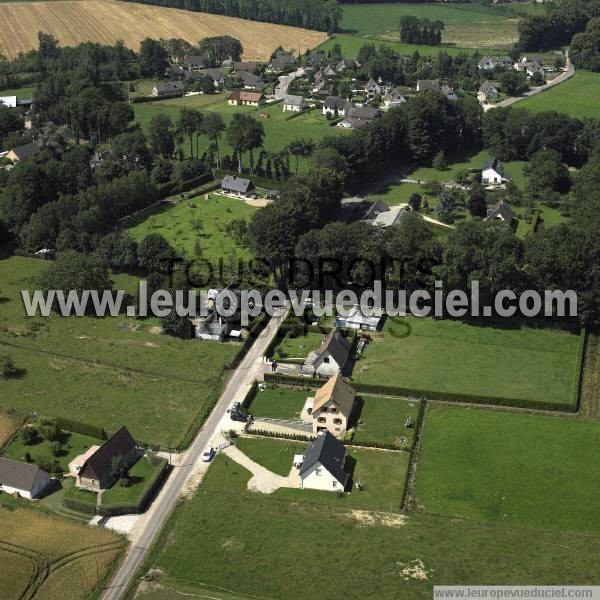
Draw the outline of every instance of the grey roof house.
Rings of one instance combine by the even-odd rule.
[[[161,96],[176,95],[182,95],[184,92],[184,85],[183,81],[179,80],[177,81],[156,83],[153,88],[151,95],[155,97]]]
[[[253,191],[255,187],[251,180],[230,175],[226,175],[223,179],[221,185],[222,191],[232,194],[244,196]]]
[[[303,97],[298,95],[285,95],[283,101],[283,111],[299,112],[308,108],[308,105]]]
[[[502,221],[508,224],[512,223],[514,216],[513,212],[509,205],[503,200],[497,204],[488,208],[487,215],[483,221],[488,221],[497,220]]]
[[[0,490],[8,494],[15,494],[30,499],[34,499],[41,495],[50,485],[50,478],[48,474],[35,464],[25,463],[13,460],[8,458],[0,457]]]
[[[249,89],[255,89],[261,91],[265,89],[266,85],[262,78],[250,72],[243,71],[238,73],[238,75],[242,82],[244,86]]]
[[[335,328],[323,339],[321,346],[317,349],[309,353],[300,371],[305,375],[318,375],[330,377],[341,372],[349,359],[351,344],[342,333],[342,332]]]
[[[345,446],[328,431],[324,431],[318,435],[305,452],[299,472],[302,489],[315,489],[333,491],[344,491],[348,483],[349,475],[345,470],[346,454]]]
[[[206,68],[207,65],[206,60],[204,57],[196,55],[186,55],[183,60],[183,67],[188,70],[200,70]]]

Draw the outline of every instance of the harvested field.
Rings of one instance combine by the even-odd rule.
[[[298,28],[266,23],[253,22],[237,18],[132,3],[103,0],[59,1],[47,3],[13,2],[0,4],[0,52],[10,58],[37,47],[37,32],[42,31],[53,34],[64,47],[87,41],[111,44],[121,39],[128,47],[137,50],[140,41],[146,37],[159,38],[183,38],[194,44],[204,37],[219,35],[230,35],[240,40],[244,48],[244,59],[268,59],[272,51],[279,46],[298,52],[303,52],[322,43],[327,37],[325,33]]]

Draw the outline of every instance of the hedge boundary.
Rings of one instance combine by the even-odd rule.
[[[470,394],[461,394],[418,389],[403,387],[366,384],[350,381],[356,392],[409,397],[422,400],[437,400],[441,401],[502,406],[572,413],[578,411],[578,404],[546,402],[496,396],[485,396]],[[296,376],[289,376],[276,373],[264,373],[264,380],[269,383],[313,388],[321,386],[325,381],[325,379]]]
[[[102,440],[107,439],[107,434],[103,427],[98,426],[76,420],[60,417],[54,417],[57,424],[61,429]]]
[[[155,102],[163,100],[167,100],[171,99],[184,97],[184,93],[178,93],[174,94],[169,94],[158,96],[141,96],[131,97],[129,101],[131,104],[135,104]]]

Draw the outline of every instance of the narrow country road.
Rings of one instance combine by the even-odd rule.
[[[533,88],[521,96],[508,98],[495,104],[488,104],[484,105],[484,111],[499,107],[507,107],[528,97],[538,94],[564,82],[573,76],[575,72],[575,69],[567,53],[565,66],[566,70],[549,82],[541,86]]]
[[[285,309],[279,314],[273,317],[258,337],[239,366],[235,369],[214,409],[184,455],[180,467],[175,467],[150,509],[151,513],[143,525],[143,529],[136,535],[134,544],[129,550],[109,586],[103,594],[103,600],[115,600],[121,597],[135,574],[145,555],[177,501],[194,466],[201,458],[201,454],[213,436],[218,432],[219,424],[232,402],[236,400],[242,401],[244,393],[255,377],[256,366],[271,340],[275,335],[285,315]]]
[[[289,86],[293,80],[304,75],[306,71],[301,67],[295,71],[287,75],[283,75],[278,78],[279,82],[276,86],[274,90],[275,98],[279,99],[283,99],[287,94]]]

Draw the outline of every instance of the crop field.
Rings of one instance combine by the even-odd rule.
[[[140,323],[124,316],[115,318],[73,317],[65,318],[53,313],[48,317],[29,318],[25,315],[20,293],[20,289],[30,289],[30,280],[49,264],[43,261],[18,257],[0,261],[2,308],[0,315],[0,353],[9,355],[17,367],[23,370],[22,376],[5,380],[1,382],[0,409],[14,409],[23,414],[33,411],[88,422],[112,431],[126,424],[138,441],[175,446],[180,443],[204,405],[219,392],[226,376],[224,368],[237,352],[238,346],[181,339],[149,333]]]
[[[578,380],[578,367],[581,350],[582,336],[559,329],[545,329],[516,324],[512,325],[473,323],[410,316],[386,321],[383,331],[376,335],[354,367],[353,378],[358,382],[381,386],[400,386],[419,390],[470,394],[566,404],[573,402]]]
[[[235,241],[227,232],[227,227],[234,219],[243,219],[249,221],[251,216],[257,209],[247,204],[242,200],[211,193],[206,196],[201,196],[173,204],[162,203],[156,211],[128,231],[138,242],[150,233],[160,233],[179,253],[192,258],[195,254],[196,241],[202,250],[201,258],[215,263],[222,258],[225,263],[230,264],[239,259],[245,260],[252,257],[249,250]]]
[[[0,411],[0,448],[3,448],[4,446],[16,430],[20,422],[19,416],[14,412],[10,413],[4,411]]]
[[[586,71],[577,71],[574,76],[565,82],[546,91],[524,99],[516,105],[520,108],[525,108],[533,112],[556,111],[567,114],[576,118],[590,117],[600,119],[600,104],[598,100],[600,92],[600,74]]]
[[[332,127],[322,114],[320,110],[316,109],[290,118],[290,112],[283,112],[282,103],[278,102],[260,107],[242,106],[232,106],[227,103],[227,95],[201,95],[134,105],[135,119],[147,132],[151,118],[158,113],[168,114],[175,124],[180,110],[184,106],[206,111],[219,112],[227,125],[235,112],[246,112],[261,120],[265,133],[264,149],[271,152],[279,152],[285,149],[289,142],[298,138],[312,139],[316,142],[327,136],[348,134],[348,130]],[[219,140],[220,155],[233,154],[225,133]],[[203,136],[199,140],[200,154],[208,149],[209,143],[207,137]],[[307,170],[309,166],[308,161],[301,159],[299,165],[300,171]],[[185,153],[189,153],[189,143],[184,143],[182,148]],[[295,171],[295,159],[291,159],[290,170]],[[248,165],[248,157],[244,156],[244,165]]]
[[[23,598],[38,597],[51,600],[64,598],[68,588],[68,598],[79,599],[87,598],[98,592],[127,545],[125,539],[104,528],[81,525],[74,522],[49,516],[33,510],[20,508],[14,509],[0,508],[0,579],[3,583],[2,597],[8,600]]]
[[[180,592],[223,600],[244,600],[248,598],[282,598],[301,600],[309,597],[430,600],[435,584],[484,584],[493,581],[498,584],[592,584],[600,552],[599,539],[585,535],[488,524],[417,513],[402,514],[351,508],[333,493],[328,504],[292,501],[277,493],[270,496],[247,492],[245,486],[250,474],[236,464],[217,456],[197,494],[176,508],[141,570],[159,569],[152,582],[142,582],[136,597],[145,600],[181,598]],[[336,557],[336,562],[349,568],[332,569],[330,560],[311,560],[311,578],[298,566],[306,563],[307,549],[317,557]],[[556,551],[559,546],[568,546],[568,551]],[[377,552],[365,552],[365,548],[377,548]]]
[[[326,39],[326,33],[268,23],[250,22],[244,19],[110,0],[78,0],[43,3],[23,2],[0,3],[0,53],[10,58],[37,47],[37,32],[42,31],[53,34],[63,46],[71,46],[87,41],[108,44],[121,40],[130,48],[137,50],[142,39],[149,37],[156,39],[182,38],[193,44],[206,37],[221,35],[230,35],[240,40],[244,49],[244,59],[266,60],[279,45],[299,53],[318,45]]]
[[[504,14],[494,9],[475,4],[446,5],[437,3],[427,4],[400,4],[352,4],[344,5],[342,25],[345,32],[371,36],[375,34],[379,37],[395,39],[399,39],[399,24],[401,16],[408,15],[434,20],[441,20],[446,24],[442,37],[442,43],[465,48],[509,48],[518,38],[517,30],[518,19]]]
[[[475,409],[430,403],[426,411],[417,476],[417,504],[424,511],[456,517],[520,526],[578,532],[596,535],[600,534],[600,518],[596,509],[600,476],[600,464],[594,460],[583,460],[582,456],[595,456],[600,428],[600,421]]]

